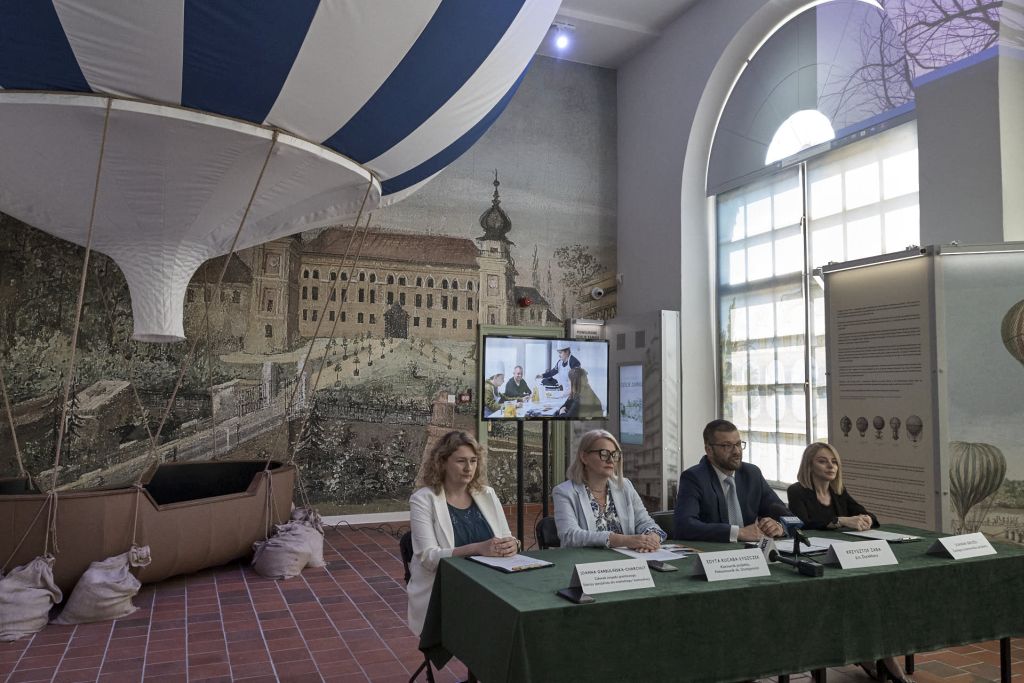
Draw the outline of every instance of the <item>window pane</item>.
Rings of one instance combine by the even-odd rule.
[[[877,214],[862,219],[851,221],[847,227],[847,260],[854,260],[883,253],[881,235],[881,219]]]
[[[781,275],[802,271],[804,266],[803,251],[804,237],[799,232],[791,236],[775,240],[775,275]]]
[[[916,146],[914,149],[892,155],[883,160],[883,195],[885,199],[889,199],[918,192],[918,160]]]
[[[811,181],[810,186],[811,203],[810,208],[811,219],[816,219],[839,213],[843,209],[842,176],[838,173]]]
[[[772,200],[767,190],[763,190],[757,193],[760,197],[752,197],[746,208],[747,214],[747,236],[749,237],[770,231],[772,227]]]
[[[916,204],[909,207],[891,210],[884,214],[885,234],[885,252],[889,253],[902,250],[910,245],[919,243],[920,236],[919,217],[919,208]]]
[[[878,162],[873,161],[859,167],[848,170],[844,178],[844,186],[846,198],[845,209],[849,210],[878,202],[880,197]]]

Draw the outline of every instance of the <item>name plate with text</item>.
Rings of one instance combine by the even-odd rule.
[[[833,543],[822,561],[827,564],[838,565],[843,569],[859,568],[899,564],[887,542],[880,540],[858,542],[843,542]]]
[[[980,532],[938,538],[927,551],[930,554],[948,557],[955,559],[961,559],[996,554],[996,550],[992,546],[988,539]]]
[[[759,548],[699,553],[694,567],[693,576],[705,576],[708,581],[718,581],[747,578],[761,576],[769,576],[770,572],[764,555]]]
[[[596,594],[655,587],[647,562],[640,559],[621,560],[576,564],[570,586],[581,588],[585,594]]]

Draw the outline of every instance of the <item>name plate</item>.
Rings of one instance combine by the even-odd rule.
[[[649,567],[644,559],[630,559],[580,564],[576,564],[570,586],[574,588],[581,588],[585,594],[596,594],[655,587]]]
[[[758,547],[747,549],[699,553],[694,567],[693,576],[706,576],[708,581],[718,581],[747,578],[759,576],[769,576],[770,572],[764,555]]]
[[[988,539],[980,532],[938,538],[927,551],[930,554],[948,557],[954,559],[961,559],[996,554],[996,550],[992,546]]]
[[[827,564],[838,565],[843,569],[858,568],[891,565],[896,565],[898,562],[887,542],[880,540],[859,542],[838,542],[831,545],[823,561]]]

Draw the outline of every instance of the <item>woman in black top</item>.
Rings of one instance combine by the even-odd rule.
[[[599,398],[590,386],[587,371],[581,367],[574,367],[569,370],[568,375],[570,386],[570,394],[564,404],[555,413],[556,417],[594,419],[603,417],[602,404]]]
[[[798,481],[789,487],[787,491],[790,510],[804,522],[805,528],[813,530],[847,528],[860,531],[878,527],[879,523],[876,516],[868,511],[852,497],[843,485],[840,459],[838,453],[831,445],[819,442],[808,445],[803,454],[797,477]]]
[[[844,487],[842,479],[841,461],[837,451],[830,444],[818,442],[808,446],[803,453],[797,477],[798,481],[787,489],[789,509],[802,520],[805,528],[814,530],[846,528],[861,531],[880,526],[877,517],[856,501]],[[896,658],[889,657],[881,660],[891,679],[900,682],[910,682]],[[873,679],[876,675],[874,668],[870,663],[859,663],[860,667]]]

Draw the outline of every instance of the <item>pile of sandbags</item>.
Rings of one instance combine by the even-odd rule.
[[[55,559],[49,555],[37,557],[27,564],[15,568],[0,580],[0,641],[10,641],[36,633],[44,628],[48,622],[50,609],[63,599],[62,591],[54,583],[52,567]]]
[[[52,623],[59,624],[75,624],[116,619],[129,615],[137,610],[131,601],[141,588],[141,582],[130,573],[130,566],[144,566],[150,562],[149,546],[134,547],[128,552],[99,561],[93,562],[79,580],[62,612]]]
[[[265,541],[254,543],[253,567],[258,574],[268,578],[285,579],[297,576],[306,566],[317,567],[327,566],[323,556],[323,543],[324,539],[321,520],[319,514],[309,508],[296,508],[292,513],[290,522],[275,526],[275,534]]]

